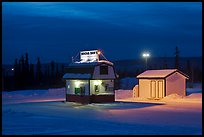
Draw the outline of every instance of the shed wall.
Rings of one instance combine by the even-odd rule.
[[[186,95],[186,80],[184,76],[177,72],[173,74],[166,78],[166,96],[171,94],[176,93],[179,95],[184,96]]]
[[[151,80],[147,79],[139,79],[139,97],[144,98],[149,98],[150,96],[150,84]]]

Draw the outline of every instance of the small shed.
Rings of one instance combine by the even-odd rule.
[[[175,93],[182,96],[186,96],[186,79],[189,79],[189,76],[188,76],[182,72],[177,69],[165,69],[161,70],[149,70],[145,71],[137,76],[137,77],[139,80],[138,96],[142,98],[157,99],[159,99],[171,94]]]

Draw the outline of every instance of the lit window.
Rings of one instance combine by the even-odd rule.
[[[100,80],[95,80],[94,83],[94,85],[101,85],[102,83],[102,81]]]

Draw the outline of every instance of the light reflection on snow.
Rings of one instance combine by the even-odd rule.
[[[94,135],[113,134],[118,135],[123,134],[124,135],[132,134],[139,135],[178,134],[202,134],[202,93],[192,93],[184,99],[180,99],[174,96],[174,102],[171,97],[170,101],[166,101],[163,105],[161,101],[153,101],[148,103],[136,101],[124,94],[126,91],[115,92],[125,95],[115,99],[119,102],[109,103],[94,103],[85,105],[78,103],[68,102],[64,102],[65,98],[64,89],[57,89],[53,90],[41,90],[6,92],[2,92],[2,121],[2,134],[26,134],[30,135],[35,134],[39,135],[44,134],[54,134],[71,135],[90,134]],[[181,100],[186,100],[182,102]]]

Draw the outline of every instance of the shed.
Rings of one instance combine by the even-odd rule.
[[[137,77],[139,80],[138,96],[142,98],[157,99],[159,99],[169,95],[175,93],[182,96],[186,96],[186,79],[189,79],[189,76],[188,76],[182,72],[177,69],[165,69],[161,70],[149,70],[145,71],[137,76]]]

